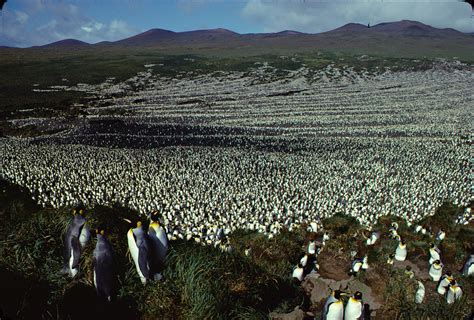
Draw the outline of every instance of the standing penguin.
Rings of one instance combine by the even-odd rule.
[[[63,267],[62,272],[67,273],[73,278],[79,271],[79,262],[82,248],[86,245],[88,239],[87,235],[91,235],[88,229],[85,225],[86,221],[82,209],[78,214],[76,210],[73,211],[74,216],[68,229],[66,235],[64,239],[64,254]]]
[[[462,288],[457,284],[455,280],[451,280],[446,293],[446,302],[449,304],[451,304],[462,297]]]
[[[301,281],[304,279],[304,269],[300,262],[293,270],[292,274],[292,278],[295,278]]]
[[[355,275],[359,272],[363,265],[363,259],[359,258],[357,258],[352,261],[352,262],[350,274]]]
[[[446,292],[446,290],[450,284],[453,279],[452,274],[449,270],[441,277],[441,278],[437,286],[437,291],[440,295],[444,295]]]
[[[118,276],[113,249],[105,234],[104,228],[96,229],[97,237],[97,241],[95,249],[93,253],[93,275],[94,285],[99,296],[110,302],[115,298],[118,290]]]
[[[344,308],[343,301],[341,300],[343,293],[339,290],[333,290],[325,302],[321,320],[342,320],[344,315]]]
[[[371,233],[370,237],[366,240],[366,244],[369,245],[374,245],[376,242],[380,237],[380,233],[379,231],[375,231]]]
[[[405,241],[400,239],[399,244],[397,247],[395,254],[395,260],[400,261],[404,261],[406,258],[407,254],[407,250]]]
[[[166,263],[166,258],[168,250],[168,238],[165,229],[160,225],[159,220],[158,212],[154,211],[151,215],[151,222],[149,226],[148,234],[150,241],[150,276],[155,280],[159,280],[162,278],[162,274],[161,274],[165,267]]]
[[[474,254],[471,254],[466,261],[463,267],[462,271],[462,275],[465,276],[469,276],[473,274],[474,274]]]
[[[364,318],[363,314],[364,306],[362,299],[362,294],[360,291],[356,291],[352,298],[350,297],[346,305],[344,313],[344,320],[360,320]]]
[[[142,284],[146,284],[147,280],[150,279],[149,254],[149,240],[148,235],[143,229],[141,221],[137,221],[135,228],[131,227],[127,233],[128,245],[131,255],[136,267],[136,269],[142,283]],[[128,222],[131,223],[131,220],[123,219]]]
[[[308,245],[307,250],[308,253],[311,254],[316,254],[316,242],[315,240],[311,240]]]
[[[415,303],[420,304],[423,302],[425,294],[425,288],[422,282],[418,281],[418,286],[417,290],[415,294]]]
[[[440,255],[440,251],[433,242],[432,244],[431,242],[429,252],[430,253],[430,257],[429,261],[430,265],[434,263],[433,262],[437,260],[441,260]]]
[[[436,282],[439,281],[442,275],[443,266],[440,260],[435,260],[437,261],[434,261],[429,270],[429,274],[432,280]]]

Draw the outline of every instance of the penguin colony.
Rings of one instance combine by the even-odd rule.
[[[441,261],[441,252],[435,243],[441,243],[446,233],[440,229],[437,234],[432,234],[421,226],[408,224],[412,231],[420,234],[422,230],[435,241],[429,247],[429,276],[431,281],[436,282],[436,292],[445,298],[447,304],[451,304],[462,297],[463,293],[462,288],[454,277],[452,272],[448,270],[443,271],[443,265]],[[322,316],[322,320],[364,319],[368,319],[367,315],[370,315],[370,306],[362,302],[362,293],[357,291],[348,299],[345,305],[343,297],[349,294],[340,290],[333,290],[326,300]],[[291,277],[302,283],[306,276],[313,273],[318,274],[319,268],[317,261],[319,253],[324,249],[325,243],[331,238],[326,231],[321,237],[321,241],[311,240],[307,244],[305,252],[294,268]],[[381,236],[382,231],[390,238],[399,240],[394,254],[390,254],[387,260],[387,265],[393,265],[393,259],[404,262],[407,257],[407,245],[398,233],[399,224],[394,221],[387,230],[371,231],[365,242],[366,246],[373,246]],[[350,253],[353,258],[348,275],[357,275],[360,271],[369,269],[368,255],[358,258],[358,252],[354,251]],[[462,277],[468,277],[474,275],[474,254],[470,254],[467,258],[460,275]],[[425,296],[425,287],[422,281],[417,280],[418,287],[415,293],[414,301],[418,304],[422,304]],[[405,270],[405,274],[411,279],[416,277],[409,264]],[[317,229],[310,224],[306,230],[316,235]],[[470,207],[464,210],[470,213]],[[441,240],[439,234],[443,235]]]

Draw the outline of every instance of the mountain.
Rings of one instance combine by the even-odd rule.
[[[86,48],[97,51],[101,49],[112,50],[120,49],[147,48],[173,54],[192,53],[196,54],[203,53],[219,54],[224,52],[241,55],[267,53],[271,53],[279,51],[290,52],[321,50],[338,51],[359,54],[372,54],[399,57],[466,57],[470,61],[474,47],[474,39],[472,35],[460,32],[453,29],[440,29],[415,21],[404,20],[395,22],[382,23],[372,26],[355,23],[350,23],[330,31],[314,34],[303,33],[296,31],[289,30],[273,33],[260,33],[240,34],[223,28],[215,29],[178,32],[162,29],[152,29],[128,38],[113,42],[105,41],[91,45],[84,42],[72,39],[68,39],[56,42],[40,47],[73,50],[77,48]]]
[[[385,33],[394,35],[409,36],[417,36],[438,37],[440,38],[454,36],[461,36],[464,34],[451,28],[441,29],[435,28],[425,24],[419,22],[407,20],[401,20],[403,21],[388,23],[381,23],[376,25],[371,28],[373,31]]]
[[[48,44],[42,46],[38,46],[36,47],[45,48],[69,48],[86,47],[91,45],[89,43],[74,39],[65,39],[59,41]]]

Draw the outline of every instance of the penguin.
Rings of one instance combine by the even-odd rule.
[[[453,303],[457,300],[461,298],[463,293],[461,288],[453,278],[450,283],[447,290],[446,295],[446,301],[448,304],[452,304]]]
[[[395,254],[390,254],[388,257],[386,262],[388,263],[386,264],[393,265],[394,261]]]
[[[166,262],[166,258],[168,250],[168,238],[165,229],[160,225],[158,212],[154,211],[150,216],[151,222],[149,226],[148,233],[150,248],[150,276],[155,280],[159,280],[162,278],[162,274],[161,274],[164,269]]]
[[[363,314],[363,310],[364,306],[362,299],[362,294],[360,291],[356,291],[352,297],[350,297],[346,305],[344,313],[344,320],[360,320],[364,318]]]
[[[128,246],[138,274],[143,285],[150,279],[149,254],[149,241],[148,234],[144,231],[142,225],[142,221],[138,220],[135,228],[131,227],[127,233]],[[126,222],[132,223],[130,220],[124,219]]]
[[[429,274],[432,280],[436,282],[440,280],[442,273],[443,266],[440,260],[435,260],[437,261],[434,261],[429,270]]]
[[[89,241],[91,237],[91,234],[89,229],[85,224],[81,231],[79,238],[79,241],[81,245],[82,248],[84,248]],[[81,216],[84,216],[84,213],[82,209],[78,211]]]
[[[326,232],[323,234],[322,241],[322,242],[323,247],[330,238],[329,234],[330,233]]]
[[[307,255],[306,263],[307,264],[303,265],[304,271],[304,276],[305,276],[313,272],[317,272],[319,269],[319,264],[317,263],[317,259],[315,255]]]
[[[395,253],[395,260],[400,261],[404,261],[406,258],[407,254],[406,243],[405,244],[404,240],[400,240]]]
[[[316,252],[316,242],[315,240],[311,240],[308,245],[307,250],[308,253],[311,254],[315,254]]]
[[[344,307],[343,303],[341,299],[344,293],[339,290],[333,290],[328,297],[325,303],[322,315],[322,320],[342,320],[344,315]]]
[[[418,281],[418,286],[417,290],[415,294],[415,303],[420,304],[423,302],[425,294],[425,288],[422,282]]]
[[[437,234],[436,236],[436,240],[440,242],[440,241],[444,240],[445,236],[446,235],[444,231],[440,229]]]
[[[350,274],[355,275],[359,272],[362,267],[363,263],[363,259],[359,258],[355,258],[352,263],[351,268]]]
[[[362,264],[361,268],[365,270],[367,270],[369,268],[368,259],[368,255],[365,255],[362,260]]]
[[[293,270],[292,277],[293,278],[295,278],[301,281],[304,279],[304,269],[300,262]]]
[[[405,275],[407,275],[410,279],[414,278],[415,275],[413,271],[412,272],[412,267],[409,265],[407,265],[405,269]]]
[[[306,267],[308,260],[308,254],[305,253],[300,259],[300,264],[304,267]]]
[[[462,271],[462,275],[467,277],[467,276],[474,274],[474,254],[471,254],[466,261],[463,267]]]
[[[111,244],[105,235],[105,229],[101,228],[96,230],[97,242],[93,254],[93,280],[98,296],[110,302],[115,298],[118,291],[118,274],[116,266],[114,251]]]
[[[249,257],[251,254],[252,250],[250,246],[247,246],[244,252],[245,256]]]
[[[376,242],[380,237],[380,232],[376,231],[374,232],[372,232],[370,236],[366,241],[366,245],[371,246],[369,245],[374,245]]]
[[[438,283],[437,288],[437,290],[438,294],[443,295],[447,292],[446,291],[447,288],[450,284],[453,279],[452,274],[450,271],[446,271],[446,272],[441,278]]]
[[[82,209],[78,214],[76,210],[73,210],[73,217],[71,223],[68,228],[64,241],[63,269],[62,270],[63,273],[68,273],[71,277],[75,277],[79,271],[79,262],[81,254],[82,248],[86,245],[86,241],[81,244],[81,237],[83,241],[87,240],[87,234],[91,234],[88,230],[83,232],[84,229],[88,229],[85,225],[86,221]]]
[[[429,252],[430,253],[430,257],[429,261],[430,265],[433,264],[434,261],[439,260],[440,260],[440,251],[433,242],[432,244],[431,242]]]

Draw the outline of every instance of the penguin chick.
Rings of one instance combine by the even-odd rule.
[[[326,300],[323,311],[322,316],[322,320],[342,320],[344,316],[344,306],[342,300],[341,300],[344,293],[339,290],[333,290]]]
[[[360,291],[356,291],[352,297],[350,297],[346,305],[344,313],[344,320],[358,320],[363,319],[363,309],[364,305],[362,299],[362,294]]]
[[[118,276],[113,249],[105,234],[104,229],[100,230],[97,230],[97,242],[93,254],[93,275],[94,285],[99,296],[110,302],[115,298],[118,290]]]
[[[73,212],[74,216],[73,217],[71,223],[68,228],[64,241],[63,269],[62,272],[67,273],[72,277],[76,276],[79,271],[79,264],[82,248],[80,240],[81,235],[85,227],[86,219],[81,213],[77,213],[75,209]]]
[[[436,282],[440,280],[442,273],[443,266],[440,260],[435,260],[437,261],[434,261],[429,270],[429,274],[432,280]]]
[[[166,263],[166,258],[168,250],[168,239],[167,234],[164,228],[160,225],[158,217],[158,213],[156,211],[151,214],[151,222],[149,226],[148,234],[150,247],[150,277],[156,280],[160,280],[162,277],[162,271],[164,270]]]
[[[415,303],[420,304],[423,302],[425,294],[425,288],[422,282],[418,281],[418,286],[417,290],[415,294]]]

